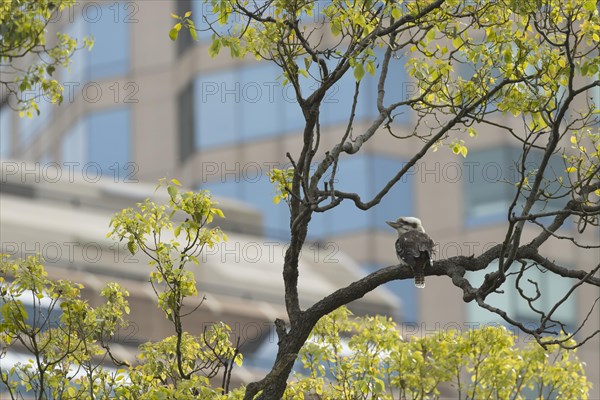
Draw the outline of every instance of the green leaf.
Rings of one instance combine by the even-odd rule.
[[[305,69],[308,71],[312,63],[312,59],[309,57],[305,57],[304,59]]]
[[[222,42],[220,38],[215,38],[211,44],[211,45],[208,50],[209,55],[213,58],[218,55],[222,47]]]
[[[452,41],[453,46],[457,49],[461,47],[462,46],[464,42],[462,38],[459,36]]]
[[[366,64],[366,70],[370,75],[374,76],[376,71],[375,64],[373,60],[369,60]]]
[[[176,179],[175,178],[171,179],[171,182],[177,186],[181,187],[182,186],[180,182]]]
[[[185,18],[189,18],[192,14],[192,11],[187,11],[184,15]]]
[[[198,41],[199,40],[197,32],[195,28],[194,27],[190,27],[189,31],[191,36],[194,41]]]
[[[178,192],[177,187],[173,186],[169,186],[168,185],[167,190],[172,200],[175,200],[176,196]]]
[[[130,241],[129,243],[128,241],[127,247],[130,253],[133,255],[135,254],[137,247],[137,246],[134,241]]]
[[[356,81],[359,82],[363,77],[365,73],[365,72],[364,68],[362,64],[356,64],[354,67],[354,76]]]
[[[586,0],[583,5],[584,9],[589,12],[594,12],[596,9],[597,5],[597,1],[595,0]]]
[[[241,49],[239,43],[234,41],[229,43],[230,53],[232,58],[239,58],[241,53]]]
[[[331,31],[334,37],[339,35],[342,31],[341,25],[339,21],[338,20],[334,20],[331,24]]]
[[[169,38],[173,41],[177,40],[177,39],[179,32],[177,29],[173,28],[169,31]]]
[[[427,32],[426,37],[429,41],[435,40],[436,33],[434,29],[431,29]]]

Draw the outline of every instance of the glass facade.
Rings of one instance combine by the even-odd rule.
[[[64,136],[62,144],[62,158],[63,162],[75,163],[75,168],[89,171],[95,178],[98,173],[105,177],[126,176],[132,168],[128,165],[131,159],[131,141],[130,134],[131,130],[130,111],[127,107],[118,107],[90,114],[77,122]]]
[[[391,228],[384,221],[394,219],[401,215],[413,215],[414,211],[413,198],[413,183],[411,178],[407,177],[396,184],[388,193],[380,203],[367,211],[358,210],[352,201],[346,200],[333,210],[322,214],[315,214],[311,223],[309,234],[314,235],[316,238],[342,234],[354,231],[369,230],[382,230],[387,231]],[[371,154],[357,154],[340,160],[334,182],[336,190],[358,193],[364,201],[372,199],[403,166],[403,160],[387,156]],[[331,176],[326,176],[323,181],[328,181]]]
[[[32,143],[42,130],[51,121],[56,104],[53,104],[43,96],[36,100],[40,112],[39,116],[34,110],[32,118],[25,116],[18,119],[19,135],[19,144],[24,147],[25,147]],[[23,97],[27,97],[26,92]]]
[[[535,266],[530,266],[518,283],[525,295],[532,298],[536,297],[536,286],[528,281],[529,280],[537,283],[541,294],[539,299],[533,301],[533,307],[546,313],[550,311],[553,306],[559,302],[572,287],[573,282]],[[491,293],[485,301],[492,306],[505,310],[509,316],[525,322],[527,327],[533,328],[539,324],[540,314],[533,311],[526,301],[519,293],[515,286],[517,278],[515,275],[509,275],[503,286],[504,294]],[[467,322],[486,324],[505,324],[504,320],[499,316],[480,307],[474,302],[469,302],[467,306]],[[557,308],[552,318],[563,322],[572,327],[577,319],[576,294],[573,294]],[[497,270],[498,262],[494,260],[486,270],[474,272],[468,272],[466,277],[475,288],[481,285],[487,273]]]
[[[229,145],[237,142],[238,138],[237,134],[239,121],[239,106],[241,101],[238,81],[235,69],[203,76],[194,81],[194,116],[197,120],[195,124],[195,146],[200,149]]]
[[[95,38],[93,49],[88,55],[88,62],[89,80],[96,80],[125,75],[129,69],[130,42],[129,31],[129,23],[134,22],[129,19],[129,5],[125,2],[101,2],[93,3],[95,7],[87,6],[86,20],[89,33]]]
[[[289,236],[289,212],[285,203],[274,204],[273,199],[276,194],[274,186],[270,182],[268,176],[264,175],[260,175],[255,177],[240,177],[240,175],[233,176],[232,174],[230,179],[224,181],[212,182],[200,185],[199,189],[208,189],[212,194],[238,199],[260,210],[263,217],[263,223],[264,235],[269,238],[282,240],[286,240]]]
[[[309,227],[310,239],[317,240],[331,236],[359,231],[379,229],[386,230],[390,229],[384,222],[400,215],[412,215],[413,209],[412,184],[409,179],[398,183],[378,205],[366,212],[356,208],[352,202],[347,200],[334,209],[322,214],[318,213],[314,214]],[[262,212],[265,235],[272,238],[286,239],[289,234],[289,213],[285,203],[273,204],[273,198],[276,194],[274,186],[265,174],[256,175],[249,173],[231,174],[230,178],[223,181],[210,182],[200,185],[200,189],[207,189],[217,195],[233,197],[254,206]],[[379,155],[366,154],[356,155],[340,161],[336,175],[336,189],[358,193],[364,199],[370,200],[403,165],[399,159]],[[330,177],[324,177],[328,181]]]
[[[469,226],[500,222],[506,220],[508,209],[516,194],[516,188],[515,184],[520,178],[519,167],[519,158],[523,152],[519,149],[507,146],[502,146],[488,149],[479,149],[470,153],[463,163],[465,204],[465,223]],[[546,191],[556,198],[550,199],[545,206],[541,203],[535,206],[531,212],[539,212],[562,208],[568,199],[559,198],[564,191],[559,182],[561,178],[566,180],[565,166],[559,154],[551,158],[544,175]],[[525,167],[528,172],[536,172],[542,160],[543,155],[541,151],[533,150],[526,160]],[[522,192],[514,212],[520,212],[524,197],[529,192]]]
[[[70,70],[64,79],[76,85],[89,81],[95,81],[115,77],[121,77],[129,73],[130,63],[130,24],[136,21],[131,18],[131,3],[114,0],[113,2],[95,2],[85,3],[75,19],[66,26],[65,32],[78,39],[78,46],[81,46],[81,39],[85,36],[93,36],[94,42],[92,51],[82,49],[75,52],[71,59]]]
[[[186,99],[186,103],[193,102],[193,107],[186,106],[180,110],[180,120],[188,121],[187,125],[180,125],[180,142],[189,143],[189,134],[187,130],[190,125],[194,127],[194,144],[196,149],[207,149],[226,146],[236,143],[273,137],[298,132],[304,127],[304,118],[291,85],[282,86],[280,69],[272,63],[260,63],[198,76],[191,84],[194,100]],[[352,74],[346,74],[342,80],[333,86],[322,102],[320,122],[323,127],[346,123],[350,115],[354,94],[355,81]],[[387,105],[404,100],[410,93],[411,86],[407,83],[402,60],[393,59],[390,65],[388,80],[389,87],[385,101]],[[356,110],[356,120],[372,118],[377,114],[376,101],[376,90],[378,75],[374,76],[367,75],[363,78]],[[305,99],[318,87],[313,78],[300,77],[301,94]],[[408,113],[397,112],[395,116],[395,124],[405,123],[408,119]],[[182,97],[189,89],[185,89],[180,95],[180,103]]]
[[[183,116],[186,120],[194,119],[194,141],[196,149],[204,149],[225,146],[244,141],[251,141],[286,134],[293,130],[301,129],[304,125],[302,113],[296,102],[292,87],[283,87],[279,78],[280,73],[276,66],[266,63],[202,75],[196,78],[193,83],[193,113],[191,117]],[[181,136],[186,134],[180,131]]]

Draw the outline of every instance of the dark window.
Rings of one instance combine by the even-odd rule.
[[[181,162],[184,162],[190,155],[194,153],[195,147],[194,141],[195,135],[194,95],[193,84],[188,84],[178,97],[178,120],[179,144],[179,158]]]
[[[11,155],[12,124],[12,120],[13,116],[12,109],[5,104],[0,107],[0,158],[7,158]]]
[[[201,20],[196,17],[198,13],[195,12],[198,7],[194,7],[193,1],[189,0],[176,0],[176,15],[183,16],[187,11],[192,11],[192,15],[191,17],[195,24],[198,24]],[[184,53],[187,49],[192,47],[195,42],[187,30],[188,29],[182,29],[176,41],[177,49],[177,54],[180,55]]]

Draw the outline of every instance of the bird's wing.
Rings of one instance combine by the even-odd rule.
[[[405,235],[400,236],[396,242],[396,249],[398,256],[404,260],[408,258],[416,258],[420,256],[420,251],[418,246],[407,234],[403,234]]]
[[[409,231],[398,238],[396,246],[404,249],[407,251],[411,252],[414,256],[418,256],[420,252],[425,251],[433,254],[434,241],[426,234],[418,231]]]
[[[427,234],[417,231],[409,231],[398,238],[396,242],[396,250],[399,258],[409,264],[414,264],[414,260],[425,257],[429,260],[433,254],[434,243]],[[426,256],[422,255],[426,252]]]

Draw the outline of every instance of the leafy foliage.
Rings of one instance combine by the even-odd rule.
[[[31,357],[28,362],[2,369],[0,378],[6,387],[12,399],[25,392],[34,393],[37,398],[53,398],[74,399],[89,398],[108,399],[113,389],[123,377],[117,372],[110,372],[100,367],[103,360],[112,357],[106,346],[114,337],[119,327],[126,326],[125,314],[130,313],[126,297],[129,293],[117,284],[109,283],[100,291],[105,300],[103,305],[93,308],[80,295],[81,285],[66,281],[54,282],[48,278],[39,258],[31,257],[24,260],[11,261],[4,255],[0,265],[0,294],[2,319],[0,323],[1,358],[5,356],[10,347],[26,351]]]
[[[348,310],[344,306],[319,321],[299,356],[308,376],[298,375],[288,386],[285,399],[297,399],[309,393],[323,399],[395,399],[440,399],[443,391],[456,399],[484,398],[519,399],[531,398],[535,393],[536,398],[569,398],[586,399],[590,385],[585,378],[583,367],[576,354],[554,345],[545,350],[531,339],[525,346],[517,342],[518,338],[503,327],[488,327],[460,332],[455,330],[443,331],[428,336],[403,338],[392,320],[383,316],[353,318]]]
[[[206,192],[179,192],[177,180],[163,181],[158,186],[165,186],[170,198],[168,204],[157,204],[149,199],[113,216],[109,235],[119,240],[127,240],[130,252],[142,251],[150,257],[150,282],[156,294],[158,306],[173,326],[176,334],[156,343],[143,343],[136,364],[116,359],[110,351],[110,343],[114,341],[118,330],[127,326],[126,314],[130,311],[127,300],[128,292],[115,283],[108,283],[100,293],[106,303],[94,309],[80,295],[82,285],[66,281],[54,282],[48,278],[39,258],[13,261],[4,256],[0,268],[0,298],[2,302],[0,327],[1,359],[11,350],[28,352],[33,357],[26,363],[19,363],[1,371],[1,380],[6,386],[11,398],[19,398],[22,393],[33,393],[36,398],[89,399],[109,399],[116,395],[125,399],[187,399],[200,395],[206,398],[239,398],[241,389],[228,392],[229,379],[224,379],[223,387],[215,388],[210,380],[223,369],[227,377],[234,365],[241,366],[243,358],[237,347],[230,342],[231,329],[224,324],[215,324],[197,337],[183,331],[182,320],[192,313],[181,313],[185,299],[199,301],[194,274],[185,267],[188,262],[198,263],[198,257],[205,248],[227,238],[218,227],[206,227],[216,217],[225,217]],[[109,361],[122,368],[117,370],[106,367]]]
[[[277,192],[273,200],[274,203],[277,204],[282,200],[287,200],[291,191],[292,180],[293,178],[294,172],[293,168],[289,168],[284,170],[280,169],[274,169],[269,172],[269,176],[270,182],[274,184]]]
[[[38,0],[34,1],[22,0],[2,0],[0,4],[0,35],[2,39],[0,43],[0,84],[11,95],[16,99],[16,108],[20,110],[20,115],[31,118],[34,112],[40,113],[38,103],[42,97],[53,103],[61,103],[63,98],[62,94],[64,89],[60,82],[53,77],[58,67],[68,67],[73,53],[79,48],[87,48],[91,50],[93,43],[92,38],[84,37],[79,44],[75,38],[63,33],[57,33],[55,38],[47,37],[48,26],[59,15],[76,5],[76,0]],[[23,92],[35,90],[35,96],[23,96]]]
[[[115,283],[110,283],[100,292],[106,303],[94,309],[80,297],[81,285],[65,281],[51,282],[37,257],[13,261],[4,257],[0,266],[1,309],[0,340],[3,358],[9,349],[25,349],[31,356],[30,361],[1,369],[1,379],[12,399],[29,392],[40,398],[87,399],[188,399],[192,398],[241,399],[245,388],[241,387],[227,393],[210,382],[223,360],[233,360],[236,365],[242,366],[242,356],[229,340],[230,328],[223,323],[214,325],[197,338],[184,331],[180,338],[176,335],[155,343],[149,342],[141,345],[136,366],[116,361],[110,352],[110,343],[119,328],[125,326],[128,312],[127,291]],[[315,395],[323,399],[391,399],[398,395],[407,399],[437,399],[443,389],[455,391],[460,398],[524,398],[533,391],[544,396],[556,395],[560,398],[586,399],[589,386],[577,356],[555,345],[546,350],[532,341],[524,349],[517,345],[516,338],[504,328],[490,327],[466,332],[448,331],[429,336],[404,340],[391,319],[380,316],[355,318],[343,307],[320,320],[298,356],[307,375],[297,374],[287,388],[284,398],[298,400]],[[23,302],[30,295],[35,305],[30,316],[24,308]],[[106,367],[106,357],[125,368],[116,370]],[[55,307],[61,308],[60,317],[52,313]],[[178,315],[174,310],[166,315]]]

